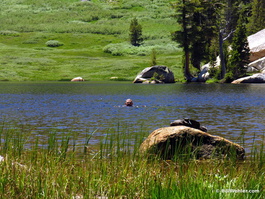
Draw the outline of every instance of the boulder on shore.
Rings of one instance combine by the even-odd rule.
[[[168,67],[164,66],[156,65],[157,66],[148,67],[146,68],[138,74],[133,82],[134,83],[175,83],[174,75],[173,73]]]
[[[249,36],[248,39],[249,46],[250,50],[250,61],[252,62],[259,59],[263,57],[265,57],[265,36],[264,38],[265,33],[265,29],[264,29],[254,34]]]
[[[201,130],[185,126],[171,126],[169,127],[159,128],[151,133],[144,142],[140,145],[140,152],[145,153],[156,155],[163,159],[172,159],[184,156],[187,157],[199,159],[222,158],[232,158],[242,160],[245,156],[245,151],[243,147],[224,138],[218,136],[214,136],[202,131]]]
[[[261,58],[257,60],[252,62],[248,65],[247,72],[256,72],[263,71],[265,67],[265,57]]]
[[[86,81],[81,77],[76,77],[71,80],[72,82],[79,81]]]
[[[265,83],[265,73],[256,73],[258,74],[254,74],[254,75],[241,78],[238,79],[233,81],[232,84],[248,83]]]

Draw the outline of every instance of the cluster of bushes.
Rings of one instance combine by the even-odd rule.
[[[181,51],[181,49],[177,47],[178,46],[174,43],[170,42],[167,44],[162,43],[160,44],[153,45],[150,43],[151,44],[150,46],[147,40],[146,44],[144,44],[140,46],[134,46],[127,42],[113,44],[109,44],[103,48],[103,50],[105,53],[109,53],[115,56],[132,55],[144,56],[149,55],[151,54],[153,49],[155,49],[158,54],[173,54],[177,52]]]
[[[7,31],[4,30],[2,31],[0,31],[0,35],[9,36],[19,36],[19,33],[17,31],[13,31],[5,30]]]
[[[56,40],[50,40],[45,43],[48,47],[57,47],[65,45],[64,44]]]

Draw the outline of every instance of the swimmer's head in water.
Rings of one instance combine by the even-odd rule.
[[[125,103],[126,106],[133,106],[133,101],[131,99],[127,99]]]

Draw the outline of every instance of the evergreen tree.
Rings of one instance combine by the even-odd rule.
[[[202,61],[209,62],[210,60],[209,54],[211,42],[215,38],[217,37],[218,33],[218,27],[217,23],[218,19],[219,8],[221,8],[220,4],[217,1],[213,0],[209,1],[201,0],[196,2],[195,7],[196,5],[193,15],[193,30],[194,36],[192,37],[191,46],[191,62],[194,67],[198,69],[200,69],[201,63]]]
[[[134,17],[131,21],[130,28],[130,41],[133,46],[139,46],[141,45],[143,41],[142,34],[142,26],[137,22],[139,21],[135,18]]]
[[[190,72],[190,45],[192,31],[191,30],[191,24],[190,13],[192,13],[191,9],[193,8],[191,2],[190,4],[190,0],[180,0],[173,4],[172,5],[176,10],[176,14],[175,16],[177,20],[181,27],[181,30],[173,32],[172,35],[172,40],[178,42],[181,48],[182,47],[184,51],[184,75],[187,81],[191,81],[193,77]]]
[[[265,28],[265,1],[263,0],[253,0],[252,7],[252,16],[250,18],[250,22],[248,28],[248,30],[249,34],[253,34]]]
[[[215,40],[215,42],[219,41],[219,53],[221,60],[221,78],[225,77],[226,69],[226,61],[225,57],[228,55],[224,54],[225,50],[223,44],[226,39],[228,43],[231,43],[233,35],[237,25],[237,21],[239,17],[239,13],[241,10],[245,10],[246,5],[249,4],[249,0],[181,0],[177,0],[173,7],[176,9],[176,18],[181,27],[181,29],[172,34],[172,39],[180,44],[180,47],[183,47],[185,56],[184,67],[184,74],[188,82],[193,78],[190,72],[190,63],[199,70],[202,62],[208,62],[212,60],[211,56],[217,53],[217,49],[211,48],[211,46]],[[216,52],[209,52],[213,50]]]
[[[227,70],[228,72],[226,75],[226,82],[230,82],[245,75],[246,75],[246,66],[249,62],[250,50],[248,44],[246,29],[246,18],[241,14],[237,23],[236,31],[235,32],[233,37],[231,54],[229,59],[228,62],[228,66]]]
[[[203,0],[179,0],[172,6],[176,9],[176,13],[175,17],[181,26],[181,30],[177,31],[172,34],[172,39],[180,44],[181,47],[183,47],[185,56],[184,67],[184,74],[188,82],[193,78],[190,72],[190,61],[195,68],[200,69],[200,65],[203,60],[209,61],[209,55],[208,57],[209,48],[212,38],[216,36],[217,30],[216,22],[218,18],[217,12],[219,7],[217,1]]]
[[[220,15],[219,24],[219,39],[218,37],[219,43],[219,55],[221,62],[221,74],[220,79],[224,78],[226,74],[226,69],[227,61],[226,56],[228,55],[224,52],[227,52],[227,48],[232,41],[233,35],[235,31],[237,25],[238,17],[239,19],[239,14],[242,10],[247,11],[247,8],[250,3],[250,0],[222,0],[222,1],[224,5],[223,9]],[[226,44],[225,43],[226,49],[224,46],[224,41]]]
[[[150,65],[153,66],[157,65],[157,61],[156,57],[157,53],[155,49],[153,47],[151,54],[151,61]]]

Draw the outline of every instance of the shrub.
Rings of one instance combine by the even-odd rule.
[[[220,79],[221,73],[221,71],[219,67],[210,67],[209,70],[210,78]]]
[[[113,55],[135,55],[142,56],[151,55],[151,54],[154,48],[157,54],[173,54],[180,51],[182,50],[175,45],[171,44],[167,44],[161,43],[161,46],[160,44],[154,45],[150,43],[151,44],[150,46],[147,42],[141,46],[138,47],[130,45],[129,43],[125,42],[123,43],[109,44],[104,47],[103,50],[105,53],[109,53]]]
[[[56,40],[50,40],[45,43],[48,47],[57,47],[65,45],[64,44]]]
[[[232,72],[228,72],[228,74],[227,72],[224,78],[223,82],[227,83],[231,83],[234,79],[235,81],[234,74]]]
[[[5,30],[7,31],[2,30],[4,31],[0,31],[0,35],[9,36],[17,36],[15,37],[19,36],[19,33],[17,31],[13,31]]]

